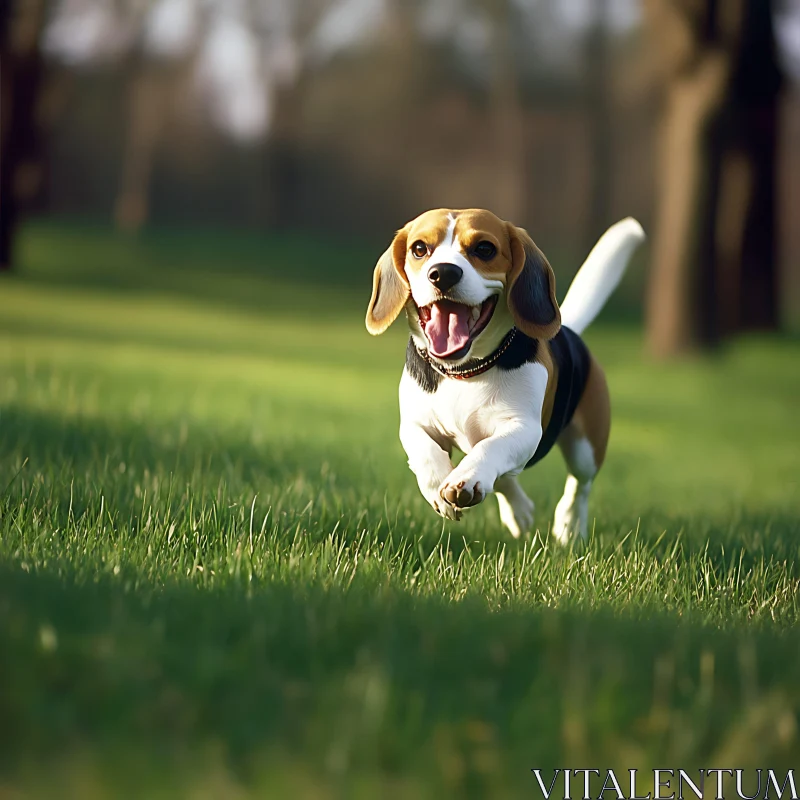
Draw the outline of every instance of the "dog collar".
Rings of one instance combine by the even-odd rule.
[[[510,346],[517,332],[515,326],[509,332],[495,351],[485,358],[472,360],[463,365],[451,367],[447,367],[432,359],[427,350],[420,349],[414,344],[420,356],[439,374],[444,377],[460,380],[465,380],[481,374],[491,369]]]

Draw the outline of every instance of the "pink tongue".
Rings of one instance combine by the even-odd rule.
[[[437,301],[431,305],[431,316],[425,327],[425,332],[430,344],[430,350],[435,356],[442,357],[448,356],[464,347],[469,339],[469,322],[471,311],[469,306],[447,301]]]

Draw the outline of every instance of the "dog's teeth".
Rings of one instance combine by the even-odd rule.
[[[480,308],[477,306],[473,306],[471,311],[473,322],[477,322],[479,318],[480,314]]]

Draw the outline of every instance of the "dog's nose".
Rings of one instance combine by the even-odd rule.
[[[463,270],[459,267],[452,264],[443,263],[432,266],[428,271],[427,275],[429,280],[439,291],[444,293],[454,286],[461,278],[463,274]]]

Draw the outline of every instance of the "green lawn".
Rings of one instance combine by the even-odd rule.
[[[376,249],[363,245],[194,233],[152,234],[138,241],[123,241],[100,229],[40,223],[25,230],[18,274],[0,279],[0,789],[24,789],[35,797],[540,797],[531,768],[796,768],[800,762],[800,343],[764,338],[740,342],[714,359],[664,366],[643,359],[638,330],[599,323],[586,338],[607,369],[615,411],[610,454],[593,492],[590,546],[568,553],[547,542],[548,525],[566,473],[557,452],[522,478],[536,504],[540,538],[520,544],[503,533],[492,498],[459,524],[444,524],[422,501],[399,444],[396,393],[405,348],[402,326],[375,340],[362,327]]]

